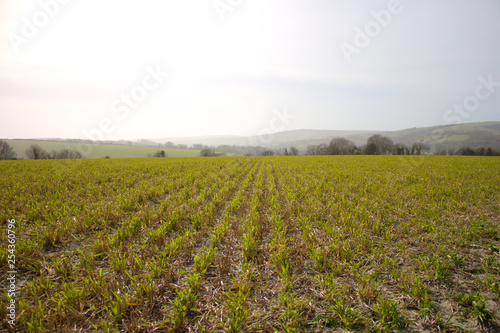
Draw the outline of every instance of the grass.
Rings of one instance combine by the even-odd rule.
[[[498,245],[500,238],[500,158],[426,156],[416,165],[405,164],[396,156],[254,157],[84,160],[78,161],[0,161],[0,218],[4,221],[15,218],[16,242],[16,269],[23,286],[17,298],[18,312],[17,324],[19,332],[50,332],[54,326],[62,331],[145,332],[221,331],[226,332],[321,332],[326,331],[433,332],[442,330],[491,332],[498,331],[500,264]],[[0,259],[6,262],[9,252],[5,245],[0,252]],[[5,305],[9,298],[2,288],[0,299]],[[0,233],[0,241],[7,245],[7,232]],[[7,267],[0,267],[0,276],[6,279]],[[5,307],[0,307],[0,315],[6,316]],[[0,328],[8,329],[5,320]]]

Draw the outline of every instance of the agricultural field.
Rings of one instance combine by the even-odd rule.
[[[147,159],[2,161],[0,165],[1,267],[1,330],[8,329],[7,260],[14,252],[17,283],[16,327],[18,332],[390,332],[396,331],[419,332],[499,332],[500,326],[500,158],[423,156],[402,157],[394,156],[292,156],[286,157],[246,157]],[[9,252],[8,247],[11,229],[15,231],[15,251]]]
[[[25,152],[31,145],[36,144],[40,146],[49,153],[54,150],[58,151],[63,149],[76,150],[81,151],[85,158],[94,159],[103,158],[107,156],[111,158],[138,158],[151,156],[160,150],[164,150],[168,157],[196,157],[200,155],[200,150],[176,149],[155,147],[151,147],[136,145],[129,145],[93,144],[85,144],[66,142],[56,142],[41,140],[4,140],[11,145],[16,153],[18,158],[26,158]]]

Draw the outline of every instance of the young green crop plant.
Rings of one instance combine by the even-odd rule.
[[[401,329],[406,325],[405,319],[398,309],[397,303],[387,299],[385,297],[379,296],[377,299],[378,303],[373,306],[373,311],[378,315],[378,319],[376,322],[376,326],[383,331],[391,331]]]
[[[461,293],[457,295],[458,301],[459,304],[469,309],[471,313],[476,319],[479,325],[484,326],[488,324],[493,318],[493,312],[486,308],[486,303],[483,296],[477,292],[474,291],[470,293]]]
[[[345,298],[343,296],[339,296],[335,298],[333,303],[330,307],[331,311],[335,314],[342,324],[342,325],[348,329],[350,329],[354,326],[360,324],[360,325],[364,323],[364,321],[359,312],[354,306],[349,305],[345,302]]]

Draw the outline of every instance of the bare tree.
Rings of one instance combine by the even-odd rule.
[[[11,145],[7,142],[2,140],[0,140],[0,160],[12,160],[16,159],[16,154],[13,149]]]
[[[346,155],[353,154],[356,147],[353,141],[340,137],[341,138],[336,138],[332,139],[330,143],[328,148],[329,152],[329,154],[334,155]]]
[[[76,150],[71,150],[70,153],[70,158],[73,159],[81,159],[83,158],[83,154],[80,151]]]
[[[417,142],[413,144],[412,147],[411,151],[412,155],[420,155],[427,152],[430,152],[431,147],[429,146],[431,145],[421,142]]]
[[[57,159],[79,159],[83,158],[83,156],[80,151],[76,150],[64,149],[60,151],[59,151],[56,156]]]
[[[369,155],[374,155],[378,154],[378,149],[376,145],[377,144],[371,143],[367,143],[364,148],[363,153]]]
[[[305,154],[308,155],[315,155],[316,149],[316,145],[309,145],[306,147],[306,151]]]
[[[324,144],[321,144],[317,145],[308,145],[306,149],[306,155],[327,155],[328,153],[328,145]]]
[[[379,134],[375,134],[368,138],[367,143],[367,148],[369,145],[370,149],[370,152],[374,152],[372,154],[382,155],[389,154],[393,151],[393,141],[389,138],[385,136],[383,136]]]
[[[298,149],[296,147],[292,146],[289,151],[290,153],[290,155],[297,156],[299,153]]]
[[[82,159],[83,157],[82,153],[81,152],[77,150],[73,150],[65,148],[59,151],[53,149],[50,153],[46,152],[41,154],[42,157],[36,158],[31,158],[34,159]],[[32,151],[30,152],[31,156],[35,156]],[[31,149],[33,147],[30,147],[30,151]]]
[[[271,150],[265,150],[260,154],[263,156],[273,156],[274,154],[275,153]]]
[[[36,159],[34,160],[41,159],[47,159],[50,157],[49,155],[43,148],[36,144],[32,144],[25,152],[26,156],[30,159]]]
[[[278,155],[289,156],[297,156],[299,152],[297,148],[293,146],[289,148],[285,148],[287,147],[278,150]]]

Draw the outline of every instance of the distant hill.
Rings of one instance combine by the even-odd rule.
[[[490,147],[496,149],[500,149],[500,122],[482,122],[480,123],[470,123],[455,125],[449,125],[409,129],[401,131],[385,132],[395,142],[399,142],[405,144],[410,144],[413,142],[422,141],[430,144],[437,149],[457,149],[466,146],[473,148],[482,147]]]
[[[441,149],[457,149],[464,146],[475,148],[482,146],[500,150],[500,122],[483,122],[479,123],[470,123],[454,125],[443,125],[430,127],[414,128],[396,131],[368,131],[354,130],[350,131],[336,130],[316,130],[306,129],[280,132],[264,136],[215,136],[193,137],[177,137],[150,139],[148,141],[158,143],[163,143],[170,141],[176,144],[202,144],[210,146],[226,145],[249,146],[260,146],[272,148],[295,146],[303,149],[308,145],[313,144],[328,143],[332,138],[343,137],[354,141],[357,146],[364,145],[370,136],[378,133],[389,137],[396,143],[410,145],[416,142],[422,142],[429,143],[434,151]]]
[[[176,137],[151,139],[147,140],[157,143],[164,143],[169,141],[178,144],[192,145],[195,144],[203,144],[209,146],[229,145],[244,146],[253,146],[276,147],[287,146],[291,143],[298,145],[299,143],[308,144],[319,142],[323,142],[327,138],[331,138],[341,136],[345,137],[355,135],[360,135],[366,133],[375,133],[368,131],[356,131],[334,130],[316,130],[306,129],[304,130],[298,130],[278,132],[269,135],[253,136],[211,136],[189,137]]]
[[[182,157],[199,156],[200,150],[185,149],[159,148],[158,145],[168,142],[190,146],[197,144],[216,147],[221,145],[236,146],[259,146],[273,149],[294,146],[304,151],[307,145],[329,143],[334,137],[342,137],[352,140],[358,146],[364,145],[370,136],[377,133],[387,136],[392,139],[394,143],[400,143],[409,146],[415,142],[424,142],[431,145],[432,152],[443,150],[456,150],[462,147],[478,148],[482,146],[500,150],[500,122],[481,122],[452,125],[443,125],[430,127],[416,128],[394,131],[331,130],[316,130],[308,129],[279,132],[262,136],[211,136],[189,137],[171,137],[130,141],[123,140],[100,143],[93,143],[90,153],[84,154],[86,158],[102,158],[108,155],[112,158],[145,157],[152,155],[159,150],[164,150],[169,157]],[[49,152],[53,150],[70,149],[76,149],[83,144],[89,144],[82,140],[45,139],[47,140],[7,140],[13,147],[19,158],[25,158],[25,150],[32,144],[36,143]]]

